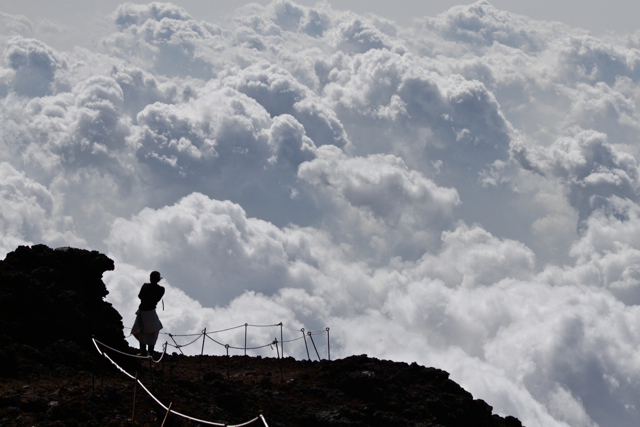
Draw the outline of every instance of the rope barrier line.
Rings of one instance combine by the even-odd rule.
[[[193,334],[179,334],[179,335],[167,333],[160,332],[160,334],[169,335],[171,335],[175,337],[186,337],[197,336],[201,336],[202,334],[203,333]]]
[[[291,328],[283,324],[278,323],[280,324],[261,325],[247,324],[247,326],[258,327],[270,327],[283,326],[283,327],[293,331],[300,331],[297,329]],[[207,333],[214,333],[223,332],[244,327],[245,327],[245,324],[240,325],[216,331],[211,331]],[[179,335],[173,334],[173,336],[192,336],[201,335],[201,333],[197,334],[189,334]],[[133,328],[129,327],[124,326],[124,329],[131,329]],[[163,334],[168,335],[168,333],[160,332],[160,334]]]
[[[274,327],[281,326],[291,331],[298,332],[301,330],[293,328],[287,326],[282,323],[278,324],[268,325],[263,325],[245,324],[215,331],[208,331],[207,334],[213,334],[232,330],[241,328],[246,326],[257,327]],[[173,334],[164,332],[160,332],[161,335],[168,335],[174,337],[190,337],[195,336],[200,337],[203,333],[185,334]],[[315,334],[325,333],[327,330],[319,330],[317,331],[306,331]],[[125,325],[124,329],[133,329],[130,327],[126,327]]]
[[[226,344],[224,344],[212,338],[207,335],[207,338],[216,343],[217,344],[222,345],[220,346],[226,347]]]
[[[265,348],[272,345],[273,343],[272,341],[271,343],[258,347],[236,347],[226,344],[224,344],[208,336],[208,332],[205,336],[214,342],[224,347],[233,349],[242,350],[246,349],[249,350],[253,350],[258,349]]]
[[[281,342],[286,343],[294,342],[303,339],[302,337],[297,337],[299,338],[295,338],[288,340],[281,341]],[[207,332],[207,338],[224,347],[224,346],[228,345],[220,342],[208,336],[209,332]],[[272,343],[259,347],[247,347],[248,351],[250,349],[257,349],[264,348],[268,346],[274,344]],[[244,347],[235,347],[229,346],[229,348],[238,349],[243,351]],[[170,344],[169,344],[170,346],[174,347],[176,347]]]
[[[225,344],[209,336],[210,332],[206,332],[206,337],[220,346],[238,350],[256,350],[264,348],[271,346],[273,342],[260,346],[254,347],[238,347]],[[175,345],[167,342],[166,341],[164,345],[180,350],[182,347],[186,347],[198,341],[203,334],[201,333],[195,339],[190,342],[186,344],[177,344]],[[279,341],[282,343],[289,343],[297,341],[304,339],[304,337],[299,337],[286,340]],[[317,331],[314,333],[308,333],[307,336],[317,335],[326,333],[326,331]],[[134,356],[140,358],[146,358],[149,356]],[[173,337],[180,336],[178,335],[167,334]],[[133,355],[122,353],[131,356]]]
[[[167,347],[170,346],[178,350],[183,354],[181,349],[190,345],[196,342],[201,338],[203,334],[208,338],[217,344],[227,349],[227,353],[229,348],[237,350],[244,350],[246,356],[246,350],[259,350],[273,345],[273,342],[261,346],[251,347],[246,346],[247,326],[256,327],[281,327],[281,337],[280,344],[289,343],[304,339],[306,347],[306,337],[310,338],[314,335],[318,335],[327,333],[327,342],[329,339],[329,327],[324,330],[312,331],[305,331],[303,327],[303,336],[286,340],[282,338],[282,329],[285,328],[291,331],[299,332],[299,330],[289,327],[281,322],[277,324],[263,325],[245,324],[215,331],[206,332],[206,327],[203,332],[196,334],[176,334],[162,332],[159,334],[168,335],[176,345],[165,342],[163,355],[156,363],[158,363],[166,353]],[[214,334],[237,329],[245,327],[245,347],[238,347],[225,344],[210,337],[209,334]],[[193,340],[185,344],[179,344],[174,337],[195,337]],[[145,359],[149,356],[135,356],[125,353],[121,353],[126,355]],[[127,329],[133,329],[129,327],[124,327]],[[284,356],[284,346],[283,348],[283,358]],[[330,346],[329,341],[326,345]],[[110,349],[116,351],[115,349]]]
[[[228,348],[239,350],[255,350],[265,348],[273,345],[273,343],[271,343],[258,347],[238,347],[230,346],[229,344]]]
[[[280,324],[270,325],[259,325],[247,324],[247,326],[256,327],[272,327],[281,326]]]
[[[241,424],[231,425],[224,423],[218,423],[195,418],[178,412],[166,406],[149,391],[140,380],[130,374],[111,359],[106,353],[102,352],[98,346],[98,341],[92,338],[94,345],[99,353],[107,359],[119,370],[130,378],[135,380],[155,402],[161,406],[167,413],[171,413],[189,420],[209,425],[221,427],[244,427],[258,420],[262,420],[265,426],[268,427],[265,419],[261,414],[253,419]]]
[[[224,329],[216,331],[213,331],[207,332],[212,334],[215,333],[223,332],[240,328],[245,327],[245,325],[239,325],[241,326],[237,326]]]
[[[323,331],[320,333],[321,332],[311,333],[307,333],[307,336],[314,336],[319,335],[322,333],[323,334],[327,333],[325,332],[327,331]]]
[[[197,338],[196,338],[190,342],[186,344],[179,344],[173,347],[179,348],[188,346],[194,343],[199,340],[202,335],[202,333],[198,335]],[[178,336],[176,335],[172,335],[172,337]]]
[[[187,334],[175,335],[175,334],[172,336],[184,337],[202,335],[200,334]],[[170,333],[160,332],[159,333],[159,334],[164,335],[171,335]],[[133,330],[131,329],[133,328],[129,327],[123,326],[123,329]],[[134,335],[133,334],[133,332],[128,335],[130,336]]]
[[[288,343],[298,341],[304,338],[300,337],[297,337],[299,338],[295,338],[288,340],[281,341],[281,342],[286,343]]]
[[[95,338],[91,338],[95,341],[106,348],[107,348],[115,352],[125,356],[132,357],[138,359],[143,359],[147,360],[150,359],[155,363],[160,363],[166,353],[166,348],[168,344],[166,341],[163,345],[163,352],[160,358],[156,361],[151,355],[145,356],[140,356],[127,353],[120,351],[109,346],[101,342],[102,341],[95,340]]]

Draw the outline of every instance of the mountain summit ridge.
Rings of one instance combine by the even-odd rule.
[[[100,426],[159,425],[166,413],[154,400],[99,355],[90,338],[94,336],[118,350],[133,353],[124,339],[122,319],[115,309],[102,299],[109,293],[101,279],[103,273],[114,268],[114,262],[100,252],[69,248],[52,249],[42,245],[20,246],[0,263],[0,425],[6,426]],[[153,364],[119,355],[107,349],[107,354],[142,381],[160,401],[180,412],[200,419],[233,424],[244,422],[262,412],[270,427],[304,426],[308,427],[391,426],[440,427],[522,427],[515,417],[492,415],[492,406],[474,397],[449,378],[449,373],[439,369],[357,355],[333,361],[317,361],[239,356],[188,356],[167,353],[161,363]],[[165,426],[186,426],[194,423],[171,413],[167,418]]]

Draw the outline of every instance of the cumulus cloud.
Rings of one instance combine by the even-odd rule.
[[[466,162],[467,168],[462,169],[468,178],[477,179],[478,172],[488,164],[498,159],[506,159],[511,130],[494,96],[481,82],[466,80],[457,75],[443,76],[423,66],[420,60],[408,54],[403,55],[384,50],[373,50],[354,58],[344,57],[331,58],[332,62],[323,64],[328,79],[323,91],[335,101],[337,110],[354,144],[356,153],[375,152],[381,150],[400,153],[410,161],[412,167],[422,167],[437,160],[445,162]]]
[[[0,12],[0,36],[18,36],[28,37],[32,35],[33,31],[33,24],[25,17],[21,15],[12,15]]]
[[[117,219],[113,226],[112,233],[108,241],[110,249],[117,257],[148,269],[161,266],[169,279],[178,283],[188,283],[189,292],[198,300],[211,306],[227,303],[247,290],[255,290],[272,295],[278,288],[298,280],[288,272],[288,265],[301,259],[308,264],[315,264],[305,238],[298,233],[283,231],[264,221],[248,217],[241,207],[230,202],[212,200],[201,194],[194,193],[179,201],[176,205],[156,211],[146,209],[131,220]],[[171,271],[180,272],[174,279]],[[160,247],[157,242],[165,242]]]
[[[639,171],[635,158],[631,155],[617,149],[607,142],[606,135],[591,131],[584,131],[573,137],[560,138],[550,147],[537,147],[531,152],[521,143],[513,143],[513,153],[523,167],[534,172],[558,177],[567,187],[567,197],[571,204],[579,211],[581,220],[588,218],[592,211],[607,201],[610,196],[615,196],[637,200]]]
[[[232,76],[225,79],[225,84],[254,99],[267,110],[272,117],[284,114],[289,114],[296,118],[304,127],[310,138],[318,145],[330,144],[343,147],[347,144],[348,139],[343,126],[332,109],[325,105],[325,102],[305,86],[297,81],[288,71],[267,62],[262,62],[254,66],[248,67],[237,75]]]
[[[442,234],[443,249],[437,256],[426,255],[420,261],[413,276],[418,277],[424,275],[441,279],[446,285],[454,287],[460,286],[465,287],[488,286],[499,284],[502,280],[523,279],[530,279],[535,267],[535,255],[531,250],[521,243],[516,241],[499,239],[479,227],[470,228],[462,226],[450,232],[446,231]]]
[[[50,48],[45,44],[38,40],[32,39],[26,39],[18,36],[9,40],[4,51],[4,60],[7,65],[15,71],[13,87],[18,94],[33,97],[46,95],[52,92],[51,83],[52,85],[57,69],[65,67],[65,62]]]
[[[0,166],[0,228],[3,237],[0,252],[3,257],[19,245],[28,245],[40,242],[56,247],[65,244],[71,244],[75,246],[84,247],[87,243],[81,238],[76,236],[73,218],[60,214],[60,199],[50,192],[47,188],[27,177],[8,163],[2,162]]]
[[[216,39],[220,31],[217,27],[197,22],[182,8],[169,3],[153,2],[147,5],[126,3],[118,7],[115,13],[115,22],[120,32],[104,39],[103,44],[112,54],[122,57],[133,57],[140,56],[142,60],[150,61],[154,65],[154,69],[161,74],[173,76],[191,76],[199,78],[212,77],[212,66],[204,57],[215,53]]]
[[[561,89],[572,101],[571,113],[565,119],[566,127],[577,133],[581,130],[586,129],[596,130],[607,134],[611,141],[633,141],[640,126],[635,108],[635,101],[633,95],[623,90],[617,90],[610,87],[604,82],[599,82],[592,86],[580,82],[577,89],[565,87]]]
[[[314,187],[313,196],[324,213],[323,221],[332,232],[336,241],[343,242],[357,249],[357,258],[368,252],[373,259],[388,261],[389,257],[400,256],[406,259],[415,259],[426,250],[437,246],[438,232],[451,224],[453,210],[460,200],[455,189],[440,187],[417,172],[409,170],[403,160],[392,155],[373,155],[366,158],[348,157],[336,148],[319,149],[317,159],[301,165],[298,175]]]
[[[371,25],[366,23],[359,19],[355,19],[351,21],[343,23],[338,27],[335,35],[337,47],[340,50],[351,53],[364,53],[373,49],[389,49],[390,45],[383,33]]]
[[[5,254],[21,244],[73,245],[105,251],[117,261],[115,271],[105,275],[111,300],[131,324],[138,290],[152,269],[162,271],[167,288],[162,319],[168,332],[189,333],[240,325],[284,323],[290,339],[300,335],[300,329],[331,330],[333,357],[361,354],[438,366],[502,414],[518,416],[526,426],[635,426],[637,419],[640,278],[638,137],[640,96],[638,35],[599,38],[561,24],[538,21],[499,10],[486,1],[456,7],[404,29],[383,18],[333,10],[328,3],[308,7],[282,0],[266,5],[246,5],[225,22],[200,22],[186,9],[172,3],[122,4],[108,18],[113,31],[92,49],[64,49],[24,18],[0,13],[0,253]],[[252,338],[257,346],[272,341],[273,332],[259,331]],[[244,333],[235,331],[224,339],[241,347]],[[292,345],[287,354],[303,358],[307,352]]]
[[[136,157],[139,163],[149,168],[149,178],[163,185],[155,190],[159,202],[169,203],[177,197],[183,197],[196,190],[223,199],[228,199],[241,203],[248,209],[259,208],[267,219],[283,225],[294,219],[304,222],[314,209],[306,197],[297,197],[300,193],[296,172],[300,163],[315,157],[316,145],[307,135],[304,127],[291,115],[283,114],[273,117],[256,101],[233,89],[224,86],[199,91],[198,96],[183,103],[175,104],[155,103],[149,105],[137,115],[138,126],[134,127],[130,140],[137,146]],[[260,208],[266,205],[270,213]]]
[[[171,104],[176,100],[189,97],[191,90],[187,87],[181,89],[178,85],[169,81],[168,82],[158,81],[155,76],[139,68],[133,67],[122,67],[124,68],[113,67],[111,71],[111,75],[116,81],[120,87],[123,93],[123,101],[122,105],[127,111],[133,120],[137,120],[137,114],[148,105],[158,102],[166,104]]]
[[[468,6],[455,6],[434,18],[428,17],[421,21],[420,25],[441,35],[445,39],[464,43],[471,46],[490,46],[495,42],[514,48],[521,49],[525,51],[537,51],[543,49],[546,44],[545,36],[541,35],[549,24],[534,22],[522,16],[518,16],[496,9],[487,1],[480,1]]]
[[[593,37],[584,36],[569,39],[565,48],[560,52],[565,68],[565,72],[570,73],[570,78],[580,81],[588,81],[592,83],[603,82],[610,85],[614,84],[616,79],[620,77],[628,77],[636,81],[640,76],[638,65],[640,61],[640,52],[636,49],[630,49],[620,46],[616,46]]]

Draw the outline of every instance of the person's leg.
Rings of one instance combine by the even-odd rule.
[[[149,355],[153,355],[155,344],[158,338],[159,332],[154,332],[156,333],[150,334],[150,338],[148,342]]]

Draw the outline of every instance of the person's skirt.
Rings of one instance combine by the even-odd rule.
[[[146,311],[138,310],[136,313],[136,318],[132,329],[132,333],[142,344],[154,346],[158,338],[159,332],[163,327],[162,323],[160,321],[155,309]]]

